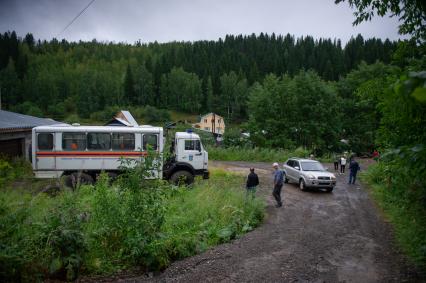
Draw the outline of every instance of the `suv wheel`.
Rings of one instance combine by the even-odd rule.
[[[332,192],[334,188],[335,187],[330,187],[325,190],[328,192]]]
[[[306,191],[306,185],[304,180],[302,178],[299,182],[299,189],[302,191]]]

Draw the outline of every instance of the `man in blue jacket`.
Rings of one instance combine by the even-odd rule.
[[[349,182],[348,184],[355,184],[357,172],[360,170],[360,167],[357,161],[356,161],[354,157],[350,163],[349,168],[350,169]]]
[[[281,194],[281,190],[283,185],[284,178],[284,174],[283,171],[280,170],[279,167],[278,163],[274,162],[276,163],[273,163],[274,173],[273,172],[274,184],[273,195],[277,202],[276,208],[277,206],[277,208],[282,206]]]

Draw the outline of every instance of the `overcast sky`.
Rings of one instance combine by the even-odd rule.
[[[401,38],[397,32],[397,18],[376,18],[353,28],[352,23],[354,19],[353,12],[346,3],[335,5],[333,0],[140,0],[96,0],[67,30],[60,34],[66,25],[88,4],[91,0],[0,0],[0,32],[15,30],[20,37],[31,31],[36,38],[49,40],[54,37],[75,41],[96,39],[102,41],[126,42],[133,43],[140,39],[143,42],[191,41],[200,40],[215,40],[228,34],[242,34],[261,33],[291,34],[298,36],[312,35],[316,38],[340,38],[343,43],[359,33],[366,38],[373,37],[395,39]]]

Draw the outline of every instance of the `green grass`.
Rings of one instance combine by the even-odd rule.
[[[397,172],[390,174],[389,167],[383,162],[370,166],[367,172],[361,175],[362,179],[369,184],[371,194],[375,200],[383,210],[386,216],[393,225],[397,241],[406,254],[411,258],[414,263],[424,270],[426,269],[426,209],[425,204],[426,200],[414,190],[408,180],[405,182],[399,182]],[[389,178],[389,175],[396,178]]]
[[[209,146],[207,150],[209,154],[209,159],[213,160],[228,161],[242,161],[265,162],[282,162],[286,160],[290,157],[309,157],[309,151],[299,148],[293,151],[282,150],[280,149],[259,148],[255,148],[227,147],[229,148]]]
[[[214,169],[209,180],[197,180],[193,188],[178,188],[162,182],[146,182],[142,186],[139,179],[132,179],[137,173],[110,186],[107,179],[103,179],[94,186],[84,186],[75,191],[65,190],[55,197],[50,197],[43,193],[36,194],[25,189],[5,188],[0,189],[0,281],[23,281],[47,278],[56,278],[72,280],[81,274],[106,274],[137,266],[151,270],[163,269],[174,260],[182,258],[204,251],[210,247],[234,239],[251,230],[262,222],[265,204],[259,199],[246,201],[242,185],[245,177]]]
[[[187,113],[175,111],[171,110],[172,111],[169,111],[171,118],[172,121],[186,121],[189,123],[195,123],[199,122],[199,116],[207,113],[200,113],[200,115]]]

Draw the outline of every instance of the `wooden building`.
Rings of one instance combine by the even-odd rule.
[[[201,130],[208,131],[214,134],[221,135],[223,135],[225,131],[225,123],[223,117],[217,114],[213,113],[209,113],[200,117],[200,122],[195,124],[194,123],[194,127],[199,129]]]

